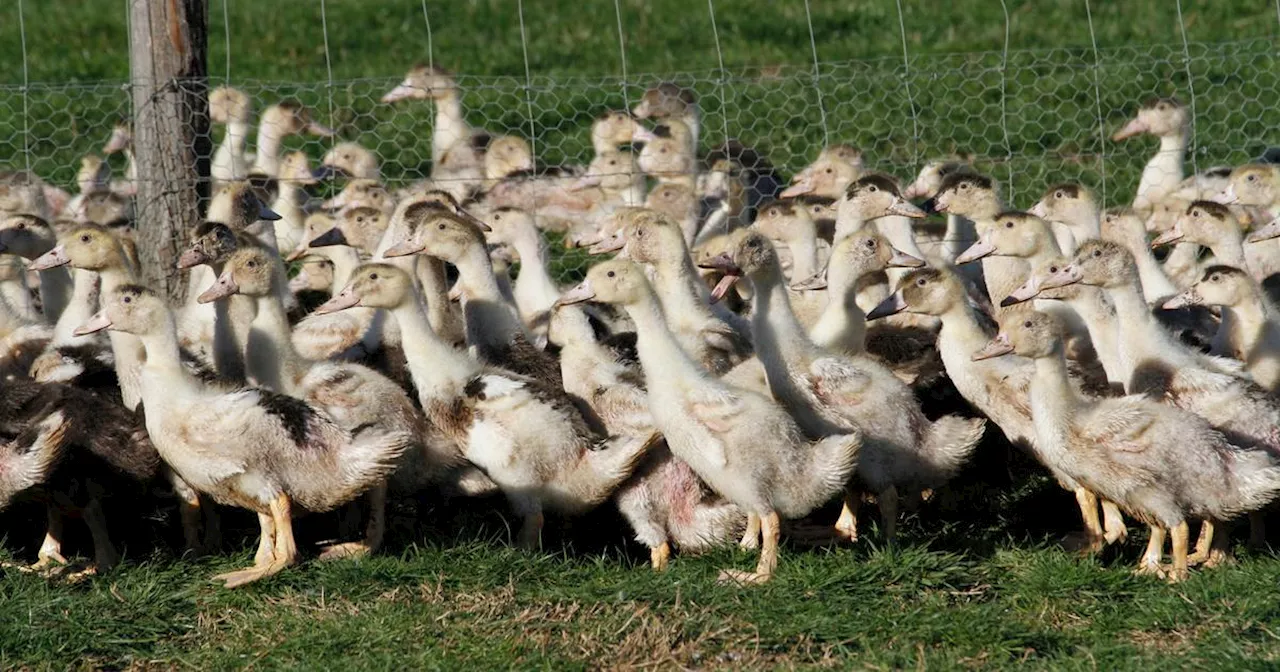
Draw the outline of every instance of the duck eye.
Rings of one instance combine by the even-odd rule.
[[[375,272],[369,274],[369,279],[373,280],[377,280],[379,275]]]
[[[1060,199],[1064,198],[1064,194],[1062,191],[1059,191],[1055,192],[1054,196],[1056,199]]]
[[[86,234],[80,237],[80,241],[86,243],[90,241],[90,236]]]
[[[123,303],[128,304],[132,302],[132,297],[128,296],[124,296],[122,300]]]
[[[442,223],[438,225],[438,229],[440,230],[444,230],[446,229],[446,225],[443,223]]]
[[[1059,269],[1055,266],[1050,266],[1048,270],[1051,274],[1053,273],[1057,273]]]
[[[830,168],[828,168],[824,170],[825,175],[826,174],[830,174],[834,171]]]
[[[970,187],[968,183],[961,183],[958,187],[962,190],[966,190]]]
[[[610,160],[608,163],[608,165],[613,166],[615,166],[617,162],[614,160]]]
[[[359,223],[363,223],[365,218],[362,216],[358,216],[355,220]]]
[[[1102,254],[1101,250],[1094,250],[1092,254],[1092,256],[1096,258],[1101,258]]]
[[[872,249],[876,248],[876,241],[873,239],[868,239],[865,244],[867,248]]]
[[[22,230],[26,228],[26,227],[25,223],[19,222],[16,227],[18,230]]]
[[[608,271],[606,275],[610,278],[614,278],[616,276],[616,272],[614,271]]]
[[[1028,320],[1023,323],[1023,327],[1026,328],[1031,328],[1032,326],[1032,322]]]
[[[1247,181],[1252,182],[1256,181],[1256,175],[1247,175]]]
[[[1010,229],[1014,228],[1014,223],[1011,219],[1010,221],[1006,221],[1005,226],[1005,228]]]
[[[257,262],[252,260],[246,263],[247,268],[256,268],[257,266]]]
[[[1220,276],[1219,274],[1215,274],[1210,277],[1210,281],[1215,283],[1220,281]]]

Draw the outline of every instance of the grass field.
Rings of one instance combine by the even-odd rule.
[[[674,561],[670,573],[654,575],[618,520],[605,509],[565,531],[554,521],[543,553],[510,550],[502,503],[425,503],[417,522],[400,509],[383,556],[360,562],[305,565],[259,586],[229,593],[209,583],[208,576],[250,562],[249,521],[232,517],[225,554],[210,560],[178,559],[173,520],[144,512],[111,520],[127,544],[127,563],[113,574],[76,584],[6,569],[0,583],[0,668],[98,667],[569,668],[658,665],[718,668],[811,666],[952,668],[1030,665],[1071,669],[1274,668],[1280,655],[1280,559],[1238,548],[1238,562],[1173,587],[1131,574],[1145,534],[1099,558],[1080,559],[1057,548],[1058,538],[1078,526],[1072,498],[1022,462],[1008,469],[999,446],[987,446],[978,462],[933,505],[907,519],[898,549],[880,549],[876,533],[853,548],[785,549],[776,582],[750,591],[715,585],[718,568],[753,564],[755,556],[731,551]],[[1004,59],[1005,24],[999,1],[902,0],[911,67],[904,72],[897,13],[892,2],[812,2],[820,75],[815,86],[803,1],[723,0],[714,5],[727,76],[722,81],[705,6],[676,0],[622,1],[629,85],[624,96],[613,2],[530,1],[524,4],[537,148],[546,162],[587,159],[586,129],[594,113],[632,101],[647,84],[669,77],[697,86],[707,114],[707,147],[729,134],[759,146],[789,172],[813,157],[824,138],[817,92],[821,90],[830,138],[862,145],[872,163],[906,178],[925,157],[972,150],[1024,207],[1051,180],[1075,177],[1106,188],[1110,204],[1127,199],[1153,143],[1101,142],[1146,96],[1196,93],[1198,166],[1241,162],[1280,141],[1280,68],[1275,7],[1266,1],[1182,1],[1191,61],[1185,62],[1176,16],[1169,0],[1092,3],[1100,67],[1095,64],[1082,2],[1008,1],[1010,54]],[[349,138],[377,147],[392,179],[422,174],[429,154],[430,114],[422,103],[389,108],[375,103],[411,63],[429,59],[420,6],[386,0],[329,0],[327,10],[334,88],[328,88],[318,2],[230,2],[230,81],[254,92],[260,107],[284,95],[299,97]],[[0,2],[0,168],[31,166],[55,182],[69,184],[79,155],[99,150],[115,117],[126,113],[127,43],[119,0],[25,0],[30,89],[25,124],[17,3]],[[435,62],[462,73],[471,122],[528,135],[529,121],[515,2],[430,2]],[[39,508],[19,507],[0,518],[12,560],[30,561],[39,538]],[[226,75],[222,0],[210,0],[210,71],[216,84]],[[581,256],[557,260],[563,278],[582,269]],[[325,146],[294,140],[318,157]],[[23,156],[24,127],[29,127],[30,157]]]

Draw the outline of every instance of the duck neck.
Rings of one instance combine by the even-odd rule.
[[[875,271],[865,267],[842,264],[829,264],[827,270],[828,290],[828,300],[821,315],[810,331],[810,337],[818,346],[851,354],[863,352],[866,327],[865,313],[857,304],[858,282],[862,277]]]
[[[1146,165],[1141,176],[1134,205],[1135,209],[1146,212],[1159,200],[1174,190],[1184,177],[1184,158],[1188,143],[1188,135],[1185,130],[1174,135],[1160,137],[1159,149]]]
[[[274,177],[278,176],[280,163],[281,148],[284,137],[278,124],[272,123],[268,117],[264,117],[258,132],[258,142],[254,164],[252,172],[259,173]]]
[[[763,269],[752,277],[755,292],[752,315],[752,335],[756,350],[771,380],[785,376],[787,363],[801,361],[813,355],[813,345],[792,311],[787,290],[782,281],[780,269],[776,265],[772,268]]]
[[[97,273],[83,269],[73,269],[74,277],[74,286],[71,298],[66,308],[59,317],[55,325],[53,341],[54,346],[76,345],[92,342],[94,335],[76,336],[74,330],[93,316],[98,302],[99,280]]]
[[[816,226],[810,221],[797,223],[789,229],[789,234],[786,243],[792,257],[791,276],[792,280],[802,280],[813,276],[818,270],[818,256],[819,252]]]
[[[441,162],[445,153],[456,143],[468,139],[470,132],[464,117],[460,96],[454,91],[436,99],[436,118],[433,130],[432,146],[433,164],[437,164]]]
[[[669,389],[671,381],[702,377],[704,371],[686,353],[668,327],[661,305],[652,293],[646,292],[643,297],[624,308],[636,326],[638,356],[646,377],[646,386],[652,392],[662,389]]]
[[[514,309],[503,295],[486,249],[481,245],[472,245],[454,262],[459,272],[459,280],[462,284],[462,303],[464,320],[466,324],[468,344],[489,343],[508,343],[524,330]]]
[[[216,162],[225,164],[231,171],[232,175],[236,177],[242,176],[245,172],[244,159],[244,152],[251,126],[250,121],[237,119],[228,122],[223,140],[217,151]]]
[[[1258,288],[1254,287],[1249,295],[1231,306],[1222,306],[1222,321],[1220,328],[1235,351],[1231,355],[1243,360],[1261,339],[1268,324],[1272,317],[1268,308],[1266,299],[1261,294]]]
[[[666,314],[688,317],[707,314],[707,294],[706,285],[699,280],[690,256],[686,254],[677,259],[662,259],[653,265],[654,271],[654,286]]]
[[[559,290],[549,273],[547,267],[547,254],[537,230],[530,226],[519,231],[512,241],[520,260],[520,268],[514,290],[517,295],[526,296],[537,295],[549,297],[558,296]]]
[[[971,362],[970,356],[982,348],[990,339],[977,317],[975,309],[962,299],[938,316],[941,323],[938,339],[940,353],[944,360],[944,364],[948,369]],[[959,358],[949,362],[949,354],[954,354]]]
[[[313,252],[329,260],[333,265],[333,278],[332,293],[337,293],[347,286],[355,270],[360,264],[360,254],[356,248],[346,245],[334,245],[313,249]]]
[[[1099,239],[1101,235],[1101,224],[1100,213],[1096,207],[1085,207],[1082,211],[1072,212],[1063,222],[1071,232],[1077,246],[1089,240]],[[1063,250],[1064,254],[1073,254],[1074,250],[1070,252]]]
[[[1150,361],[1166,362],[1172,365],[1194,365],[1190,358],[1184,357],[1181,347],[1172,338],[1153,318],[1136,279],[1107,290],[1115,306],[1118,325],[1124,325],[1120,332],[1119,349],[1126,392],[1135,393],[1129,385],[1134,373],[1142,363]]]
[[[310,368],[309,364],[297,352],[292,343],[290,327],[284,305],[274,293],[255,297],[257,311],[252,321],[246,349],[246,373],[259,385],[278,392],[300,397],[300,382]]]
[[[140,345],[145,354],[144,362],[139,365],[150,375],[155,375],[158,379],[171,381],[175,379],[186,381],[194,380],[181,363],[180,350],[175,326],[170,316],[163,327],[144,336],[133,337]],[[156,408],[164,405],[163,400],[164,386],[159,386],[150,391],[158,394],[155,400],[160,403],[148,403],[147,407]]]
[[[389,312],[396,320],[400,330],[403,350],[410,373],[421,400],[446,398],[451,399],[460,393],[461,389],[470,378],[480,371],[480,364],[441,339],[431,326],[420,296],[415,291],[413,295]]]
[[[1232,227],[1214,238],[1209,248],[1218,263],[1233,266],[1245,270],[1250,270],[1246,261],[1243,237],[1238,228]]]
[[[1134,256],[1144,297],[1149,303],[1175,295],[1179,291],[1170,279],[1144,240],[1132,245],[1125,245]]]
[[[833,248],[841,241],[862,230],[868,221],[856,214],[840,212],[838,208],[832,241],[831,243]]]
[[[948,213],[945,237],[947,260],[952,261],[977,240],[975,229],[972,221],[959,215]]]
[[[1030,387],[1032,418],[1036,428],[1037,448],[1049,454],[1066,454],[1071,422],[1080,400],[1071,388],[1068,379],[1066,362],[1060,342],[1051,354],[1035,359],[1035,371]]]

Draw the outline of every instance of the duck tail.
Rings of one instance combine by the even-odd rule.
[[[864,439],[861,431],[831,435],[811,443],[811,461],[807,473],[815,475],[821,480],[815,485],[814,494],[819,495],[819,503],[826,501],[844,488],[854,474]]]
[[[923,439],[920,453],[927,463],[933,479],[940,483],[951,479],[970,457],[984,434],[986,422],[983,418],[967,418],[949,415],[932,422]]]
[[[594,484],[593,490],[600,492],[599,497],[592,497],[596,504],[605,499],[625,480],[631,475],[640,461],[649,450],[663,440],[661,433],[655,431],[646,435],[624,436],[615,436],[602,440],[594,450],[586,450],[577,471],[588,471],[587,479]]]
[[[9,443],[0,448],[0,507],[5,506],[15,496],[46,481],[56,467],[69,441],[70,423],[65,412],[60,409],[47,414],[39,421],[31,424]]]
[[[410,446],[415,445],[417,440],[412,432],[401,429],[391,429],[373,425],[366,425],[351,431],[351,439],[340,452],[337,463],[343,474],[343,480],[349,483],[358,483],[363,485],[359,492],[384,480],[396,469],[400,458]]]
[[[1232,496],[1224,497],[1223,508],[1221,518],[1225,520],[1237,514],[1259,510],[1280,496],[1280,467],[1266,451],[1237,449],[1229,451],[1228,470],[1231,480],[1235,487],[1230,490]]]
[[[673,526],[671,530],[672,539],[682,552],[695,553],[731,543],[741,533],[746,521],[745,513],[736,505],[718,497],[707,497],[693,506],[691,519],[687,525]]]

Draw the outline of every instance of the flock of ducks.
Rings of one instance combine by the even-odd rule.
[[[1264,540],[1263,513],[1280,491],[1280,321],[1263,282],[1280,270],[1280,168],[1261,163],[1185,176],[1188,112],[1173,99],[1146,103],[1114,139],[1148,134],[1160,140],[1130,206],[1106,211],[1083,184],[1056,184],[1025,212],[1008,207],[994,182],[960,158],[930,162],[908,186],[867,168],[857,148],[833,144],[787,184],[758,152],[732,141],[699,157],[700,110],[693,92],[667,83],[648,90],[634,110],[607,112],[592,124],[593,159],[586,166],[540,167],[523,139],[469,126],[454,79],[442,70],[419,66],[382,100],[433,102],[431,176],[399,190],[382,181],[377,155],[355,142],[335,142],[314,170],[304,153],[281,150],[288,135],[334,135],[294,102],[263,110],[252,155],[253,104],[243,92],[223,87],[210,94],[211,119],[225,129],[211,164],[216,193],[177,262],[191,273],[188,300],[177,306],[138,283],[131,201],[135,189],[128,127],[117,126],[104,151],[125,153],[130,169],[115,181],[102,158],[85,157],[74,196],[21,172],[0,179],[0,366],[6,376],[0,400],[0,506],[25,497],[44,502],[49,522],[36,567],[62,564],[63,518],[80,516],[92,533],[97,571],[117,563],[103,503],[150,483],[164,484],[178,498],[187,545],[198,552],[217,549],[217,504],[256,512],[262,532],[252,567],[216,576],[230,588],[264,578],[300,561],[292,518],[365,500],[364,531],[340,530],[320,557],[355,557],[378,550],[387,500],[433,487],[469,497],[501,492],[521,521],[516,543],[536,548],[548,513],[572,516],[612,501],[661,571],[675,549],[688,553],[735,542],[760,551],[753,571],[724,570],[722,579],[757,584],[774,576],[782,533],[805,541],[858,540],[860,506],[875,502],[886,539],[893,540],[900,508],[917,505],[958,474],[987,432],[998,432],[1035,458],[1077,500],[1085,531],[1072,543],[1089,552],[1126,539],[1126,517],[1151,528],[1139,571],[1182,581],[1191,567],[1227,559],[1227,522],[1249,513],[1253,542]],[[612,259],[593,265],[578,286],[562,287],[549,269],[548,233]],[[966,403],[947,415],[925,414],[918,399],[940,385],[955,389]],[[325,178],[345,181],[336,196],[320,203],[306,189]],[[836,499],[844,502],[838,520],[794,523]]]

